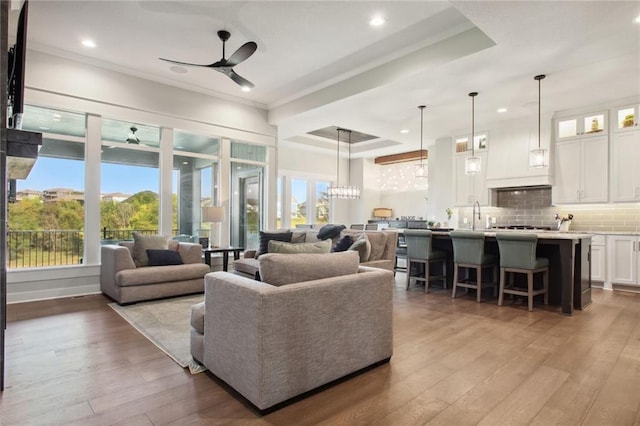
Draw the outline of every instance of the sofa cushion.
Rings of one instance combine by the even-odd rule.
[[[147,266],[149,261],[147,253],[148,249],[168,250],[168,239],[166,236],[148,235],[142,235],[136,232],[133,232],[134,241],[132,255],[136,267]]]
[[[160,283],[167,283],[175,281],[182,281],[200,278],[203,278],[206,273],[210,272],[210,266],[203,263],[149,267],[123,270],[115,273],[115,284],[122,287],[153,284]]]
[[[255,257],[257,258],[263,254],[268,253],[268,245],[269,241],[273,240],[286,242],[290,242],[292,237],[292,231],[274,232],[269,232],[259,231],[259,247],[256,251]]]
[[[184,263],[181,257],[179,252],[172,250],[167,250],[147,249],[148,260],[149,258],[148,266],[156,266],[175,265],[179,265]]]
[[[371,251],[371,244],[368,239],[366,235],[363,235],[351,245],[348,249],[348,251],[354,251],[358,253],[360,262],[364,262],[368,261]]]
[[[234,260],[233,265],[234,272],[245,274],[253,278],[256,278],[256,275],[259,269],[259,260],[255,258],[241,258],[237,260]]]
[[[348,252],[312,254],[299,254],[293,255],[287,254],[271,253],[261,256],[259,260],[259,272],[263,282],[276,286],[280,286],[288,284],[357,273],[359,262],[359,257],[355,251]]]
[[[306,239],[307,234],[303,231],[295,230],[292,232],[291,243],[303,243],[307,242]]]
[[[332,247],[331,251],[334,252],[338,252],[347,251],[351,246],[354,242],[353,238],[349,235],[345,235]]]
[[[290,243],[274,240],[270,240],[268,246],[268,253],[275,253],[297,254],[304,253],[329,253],[331,250],[331,240],[322,241],[311,243]]]
[[[320,228],[318,235],[318,239],[322,240],[335,238],[335,237],[339,236],[342,230],[346,229],[346,226],[344,225],[327,224]]]

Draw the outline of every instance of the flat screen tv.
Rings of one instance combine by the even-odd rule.
[[[22,126],[22,115],[24,111],[24,86],[27,33],[28,0],[25,0],[19,15],[16,41],[14,45],[10,47],[8,54],[8,103],[10,110],[8,115],[10,120],[8,127],[21,130]]]

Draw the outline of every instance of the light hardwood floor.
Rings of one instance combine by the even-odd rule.
[[[207,374],[189,375],[107,306],[108,300],[100,295],[9,305],[6,350],[6,388],[0,398],[0,425],[144,425],[241,424],[290,425],[320,424],[405,425],[504,425],[508,424],[559,425],[587,424],[640,425],[640,294],[594,290],[594,304],[570,317],[561,315],[559,308],[536,305],[533,312],[527,312],[526,304],[498,307],[494,299],[478,304],[471,293],[452,301],[450,291],[436,290],[426,296],[419,286],[404,291],[404,274],[398,274],[394,305],[394,355],[389,363],[364,373],[265,416],[259,416]]]

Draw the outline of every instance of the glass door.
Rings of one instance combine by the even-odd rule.
[[[233,246],[239,246],[248,249],[254,249],[258,247],[259,243],[259,232],[262,227],[263,196],[262,192],[263,182],[263,174],[262,167],[255,167],[251,170],[239,171],[232,183],[233,187],[233,215],[236,226],[232,226],[232,235],[231,242]]]

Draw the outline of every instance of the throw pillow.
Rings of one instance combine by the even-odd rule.
[[[329,240],[312,243],[290,243],[273,240],[268,242],[268,253],[275,253],[296,254],[305,253],[329,253],[331,249],[331,241]]]
[[[276,232],[268,233],[270,232],[259,231],[259,247],[256,252],[255,257],[256,258],[263,254],[268,253],[268,245],[269,241],[274,240],[276,241],[291,242],[292,232]]]
[[[357,273],[359,264],[357,253],[348,251],[337,253],[306,253],[294,255],[290,255],[275,253],[269,253],[260,257],[259,262],[259,272],[263,282],[276,286],[352,274]]]
[[[317,236],[319,240],[331,239],[339,236],[342,230],[346,229],[346,225],[340,225],[329,224],[322,226],[319,231]]]
[[[164,236],[156,236],[142,235],[134,231],[133,236],[134,240],[133,249],[133,256],[134,264],[138,267],[147,266],[149,261],[147,253],[147,249],[168,250],[168,238]]]
[[[347,236],[342,237],[331,250],[333,252],[340,252],[347,251],[351,246],[354,242],[352,238],[350,236],[346,235]]]
[[[147,249],[148,260],[148,266],[157,266],[174,265],[178,265],[183,264],[183,262],[179,252],[172,250],[167,250]]]
[[[371,245],[368,239],[364,236],[355,241],[348,250],[353,251],[359,252],[360,262],[364,262],[368,261],[371,251]]]

